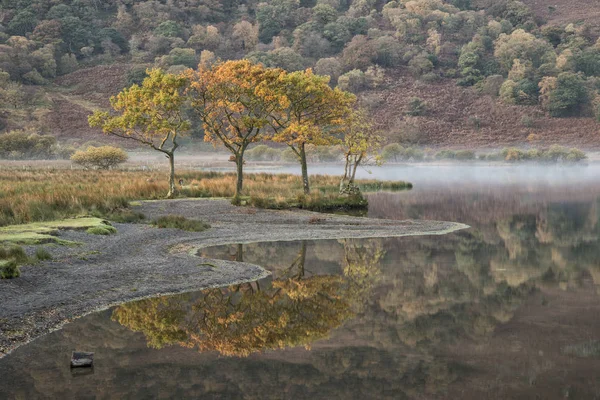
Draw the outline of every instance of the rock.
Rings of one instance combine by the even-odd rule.
[[[93,367],[93,362],[94,352],[73,352],[71,360],[71,368]]]

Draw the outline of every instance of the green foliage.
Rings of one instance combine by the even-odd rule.
[[[570,149],[557,145],[553,145],[544,150],[536,149],[531,149],[527,151],[517,148],[506,148],[501,151],[498,157],[493,156],[488,158],[492,159],[499,158],[505,161],[511,162],[528,161],[549,162],[554,163],[561,162],[574,163],[583,161],[587,158],[586,154],[581,150],[574,148]]]
[[[596,48],[589,48],[591,49],[586,49],[576,54],[573,58],[573,62],[575,71],[584,73],[587,76],[600,76],[600,49]]]
[[[476,159],[476,156],[474,151],[470,150],[460,150],[456,152],[455,157],[456,160],[472,160]]]
[[[128,86],[137,85],[141,85],[148,76],[147,72],[147,68],[144,66],[133,66],[127,73],[127,82]]]
[[[161,36],[168,37],[178,37],[182,35],[182,28],[177,22],[172,20],[167,21],[163,22],[154,30],[154,34]]]
[[[20,271],[19,266],[30,261],[22,247],[18,246],[0,246],[0,279],[10,279],[20,277]]]
[[[118,233],[117,232],[117,230],[113,227],[109,225],[104,224],[101,226],[97,226],[88,228],[86,231],[89,234],[106,236],[114,234]]]
[[[246,151],[245,155],[246,159],[250,160],[259,161],[278,161],[281,157],[281,151],[270,147],[266,145],[259,145],[255,147]]]
[[[299,162],[299,158],[297,154],[290,148],[286,148],[281,154],[281,160],[290,163],[297,163]]]
[[[387,161],[399,161],[401,160],[401,156],[404,150],[404,149],[400,144],[396,143],[392,143],[387,145],[383,147],[381,155],[384,160]]]
[[[43,247],[38,247],[35,252],[35,257],[36,259],[41,261],[50,260],[53,258],[51,254]]]
[[[411,97],[408,102],[408,104],[406,114],[407,114],[411,116],[420,116],[424,115],[427,111],[427,103],[423,100],[421,98],[415,97]]]
[[[184,231],[197,232],[201,232],[206,230],[210,228],[210,225],[202,221],[198,220],[190,220],[180,215],[167,215],[158,218],[151,223],[159,228],[179,229]]]
[[[107,219],[114,222],[121,223],[139,223],[145,219],[145,215],[142,213],[130,210],[131,209],[120,209],[107,213],[101,215]]]
[[[176,49],[171,50],[168,55],[161,57],[158,63],[163,66],[183,65],[184,66],[190,68],[196,67],[198,63],[198,58],[194,49],[174,48]]]
[[[0,158],[5,159],[50,159],[57,158],[60,149],[56,145],[56,139],[50,135],[40,135],[31,131],[16,130],[0,135]]]
[[[547,108],[551,115],[555,117],[566,117],[576,115],[580,115],[583,111],[585,107],[589,102],[589,95],[584,81],[582,77],[574,73],[567,72],[559,74],[556,84],[556,88],[550,92],[548,100]]]
[[[14,260],[6,260],[4,261],[0,261],[0,279],[11,279],[16,278],[20,276],[20,269],[18,263]]]
[[[406,148],[396,143],[392,144],[389,144],[382,148],[381,157],[386,161],[422,161],[425,157],[425,153],[421,150],[417,148],[407,147]]]

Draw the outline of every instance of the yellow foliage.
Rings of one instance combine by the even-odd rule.
[[[111,146],[106,146],[96,147],[90,146],[84,151],[77,151],[70,158],[74,163],[79,164],[87,168],[94,167],[102,169],[108,169],[126,161],[128,157],[127,153],[123,150],[119,148]]]

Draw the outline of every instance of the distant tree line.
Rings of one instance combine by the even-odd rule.
[[[123,59],[134,63],[155,65],[169,72],[178,73],[201,62],[247,58],[266,67],[281,68],[290,72],[313,68],[317,74],[331,76],[330,84],[355,93],[382,85],[385,69],[404,69],[427,83],[449,77],[464,86],[473,86],[482,92],[497,95],[508,104],[541,104],[553,117],[599,114],[600,43],[590,28],[584,24],[546,25],[524,3],[514,0],[500,0],[483,10],[476,10],[471,0],[397,0],[378,3],[368,0],[301,0],[269,0],[262,2],[191,0],[67,0],[58,3],[50,0],[1,0],[0,5],[0,89],[11,95],[0,97],[7,108],[20,101],[15,84],[44,85],[57,76],[71,72],[81,67]],[[131,78],[139,84],[143,78],[143,70],[138,69],[131,72]]]

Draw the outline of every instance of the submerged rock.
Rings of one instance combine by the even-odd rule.
[[[94,352],[73,352],[71,359],[71,368],[93,367],[93,362]]]

